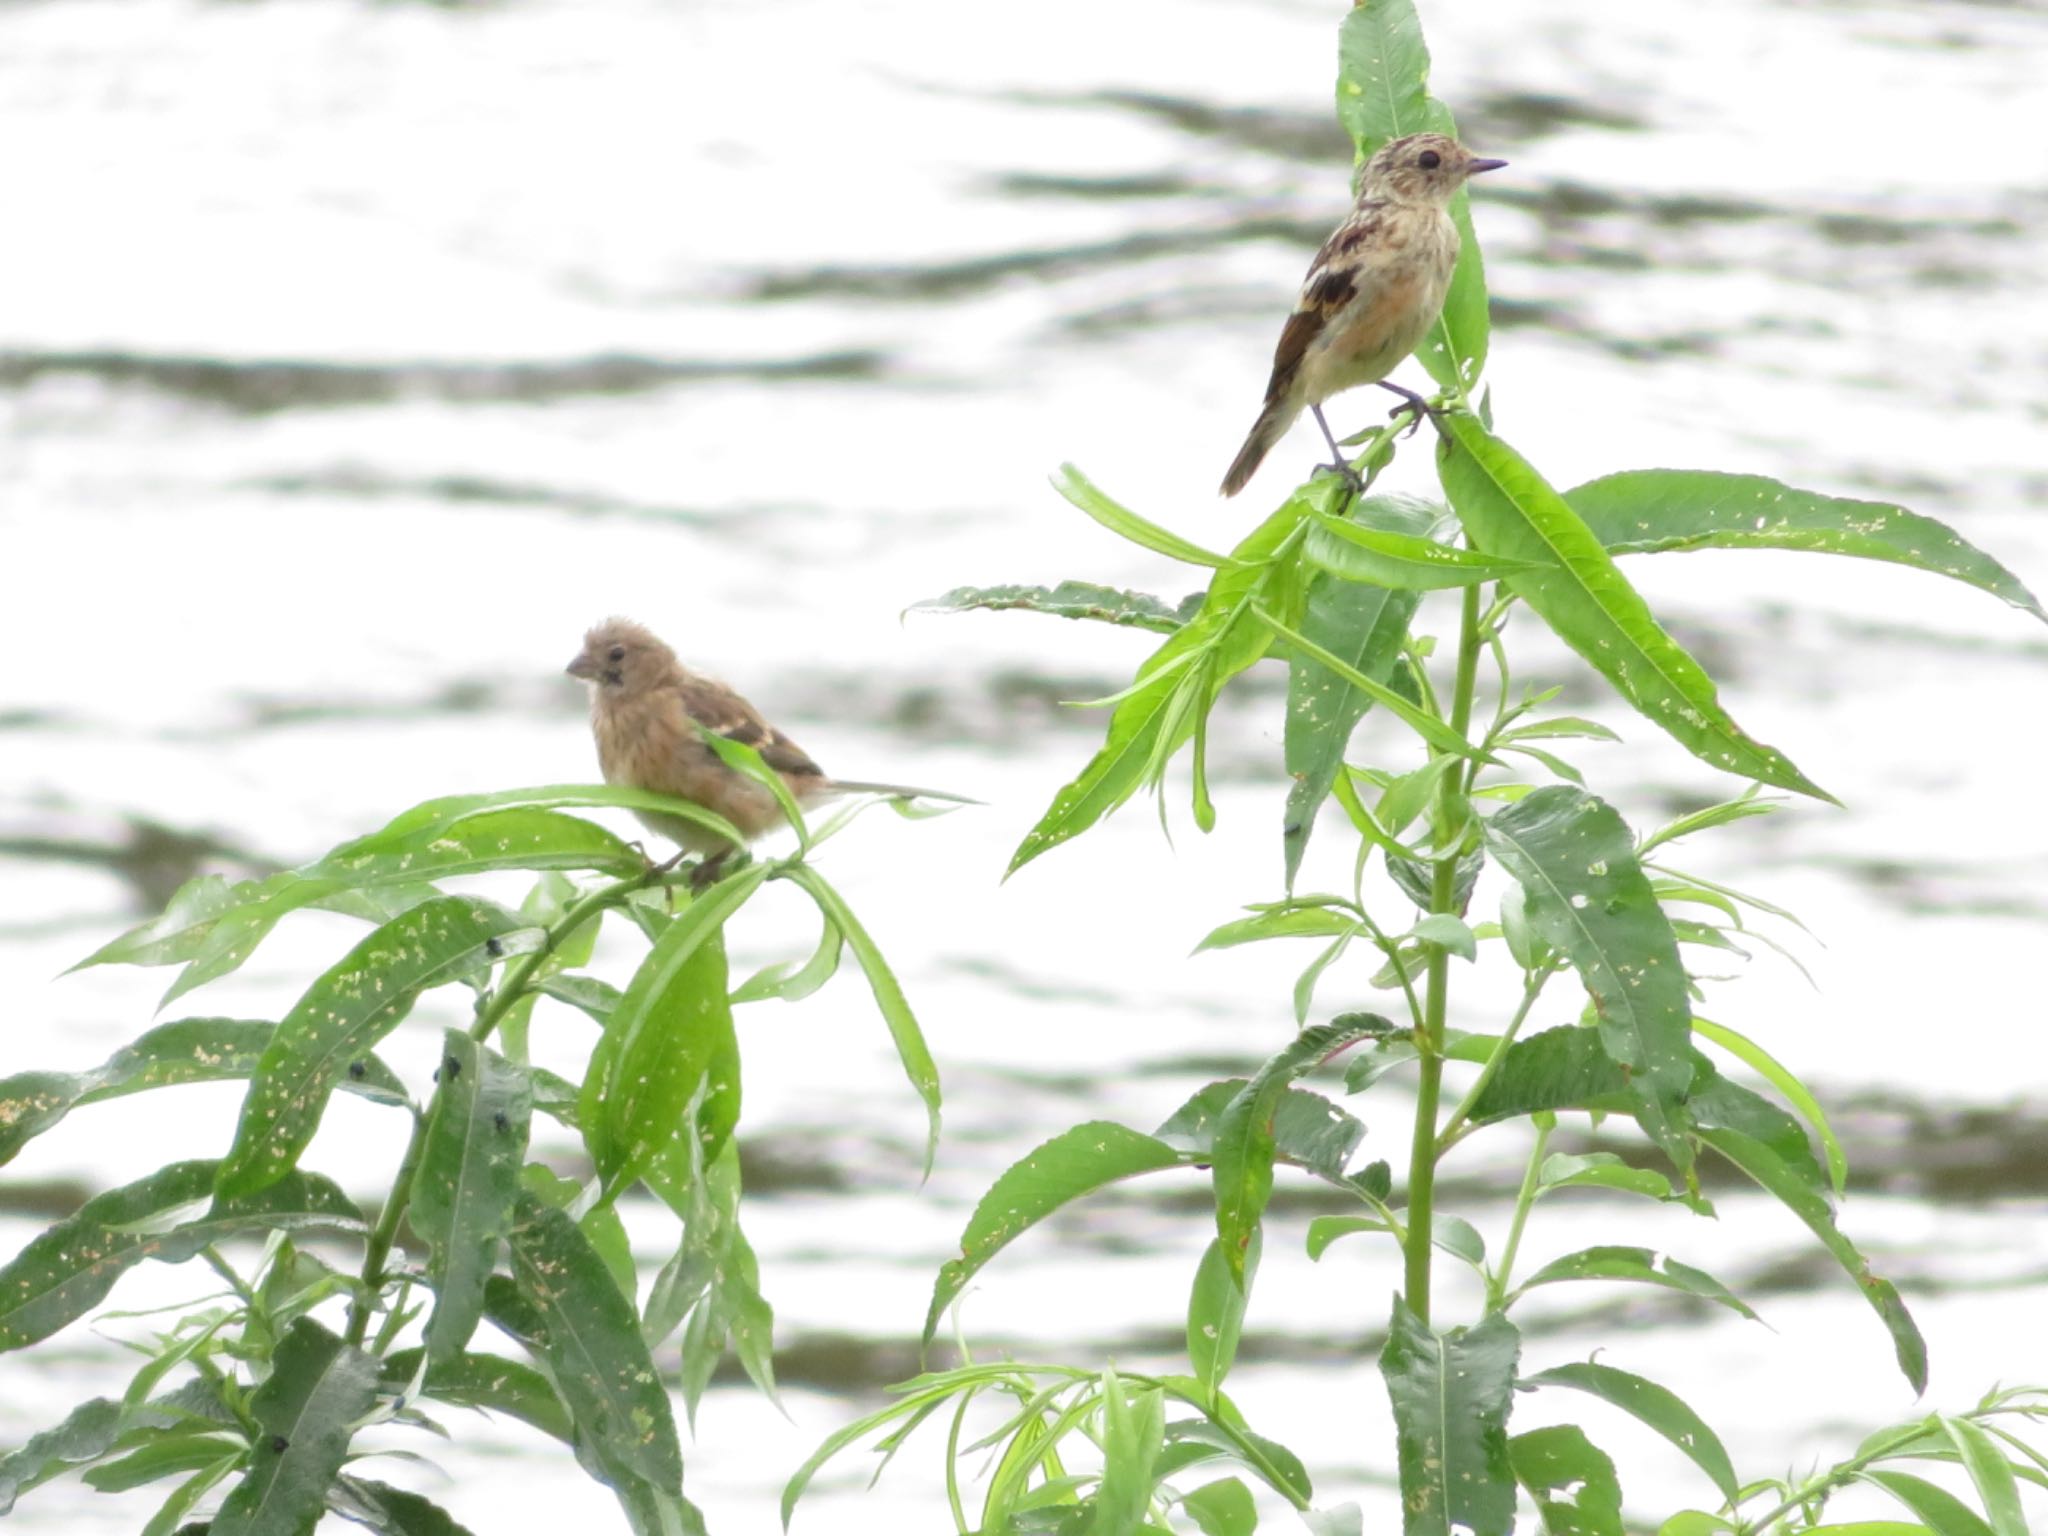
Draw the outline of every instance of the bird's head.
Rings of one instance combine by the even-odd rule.
[[[656,685],[669,676],[677,661],[671,649],[645,627],[626,619],[611,618],[587,631],[581,652],[567,665],[566,672],[603,690],[622,689],[635,691]]]
[[[1505,160],[1478,158],[1449,135],[1420,133],[1393,140],[1379,148],[1367,162],[1360,178],[1360,198],[1444,206],[1470,176],[1503,167]]]

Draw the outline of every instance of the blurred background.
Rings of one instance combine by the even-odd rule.
[[[203,869],[237,875],[301,861],[427,796],[596,777],[579,688],[560,674],[591,622],[631,614],[747,693],[835,773],[945,785],[991,803],[932,823],[866,817],[824,860],[902,974],[946,1077],[948,1131],[932,1181],[917,1186],[922,1117],[854,974],[805,1005],[746,1008],[748,1223],[777,1319],[788,1417],[721,1377],[686,1444],[688,1489],[720,1532],[770,1529],[775,1490],[816,1442],[908,1373],[931,1279],[988,1180],[1042,1138],[1098,1115],[1150,1128],[1208,1077],[1245,1068],[1291,1035],[1287,988],[1314,950],[1278,945],[1186,958],[1241,902],[1279,896],[1281,672],[1268,665],[1236,685],[1211,734],[1218,830],[1138,805],[999,887],[1008,851],[1097,744],[1103,716],[1060,706],[1120,688],[1151,638],[1024,615],[901,616],[957,584],[1086,579],[1180,596],[1200,575],[1113,540],[1044,487],[1065,458],[1152,519],[1227,547],[1320,452],[1303,426],[1237,502],[1216,500],[1307,258],[1346,205],[1349,152],[1331,108],[1340,0],[1052,0],[1010,11],[924,0],[537,0],[441,5],[388,0],[19,0],[0,9],[0,904],[1,1071],[91,1065],[147,1024],[169,972],[58,973]],[[2047,7],[1957,0],[1667,6],[1560,0],[1506,8],[1424,3],[1438,91],[1475,149],[1511,161],[1473,199],[1493,289],[1496,423],[1561,486],[1626,466],[1743,469],[1937,515],[2048,590]],[[1761,1040],[1837,1109],[1855,1173],[1843,1225],[1903,1287],[1931,1342],[1934,1406],[2048,1374],[2038,1321],[2048,1282],[2039,959],[2048,931],[2048,832],[2036,813],[2048,634],[1987,596],[1893,568],[1791,555],[1695,554],[1629,564],[1668,626],[1714,670],[1732,713],[1845,801],[1740,824],[1685,857],[1799,912],[1815,937],[1781,929],[1815,980],[1767,952],[1705,1011]],[[1606,1287],[1565,1287],[1521,1313],[1529,1369],[1604,1353],[1687,1394],[1751,1476],[1807,1467],[1916,1408],[1879,1326],[1834,1266],[1774,1204],[1717,1183],[1720,1219],[1560,1198],[1532,1228],[1527,1265],[1599,1240],[1669,1247],[1747,1294],[1775,1330]],[[1253,1423],[1306,1457],[1322,1498],[1393,1518],[1388,1424],[1373,1356],[1396,1263],[1362,1239],[1309,1264],[1298,1239],[1316,1199],[1283,1178],[1234,1393]],[[978,1350],[1171,1370],[1209,1195],[1194,1175],[1116,1190],[1027,1237],[982,1276],[963,1311]],[[0,1253],[106,1184],[223,1148],[240,1090],[224,1085],[82,1111],[0,1173]],[[466,1422],[432,1473],[394,1466],[479,1531],[618,1521],[609,1494],[517,1426]],[[1536,641],[1530,673],[1627,736],[1578,760],[1638,826],[1735,790],[1606,701],[1574,660]],[[797,1532],[937,1529],[944,1520],[936,1441],[914,1442],[870,1495],[858,1457],[831,1467],[797,1514]],[[125,1380],[124,1355],[85,1325],[0,1366],[0,1445]],[[274,1018],[358,930],[301,913],[242,971],[172,1010]],[[1533,1397],[1517,1424],[1575,1417],[1619,1460],[1629,1509],[1647,1518],[1714,1497],[1688,1463],[1600,1405]],[[374,1201],[402,1141],[386,1111],[338,1102],[308,1159]],[[1520,1147],[1495,1135],[1451,1167],[1445,1199],[1497,1241]],[[154,1505],[58,1483],[23,1503],[20,1529],[132,1531]],[[773,889],[734,926],[735,969],[807,952],[815,919]],[[114,1305],[168,1305],[209,1289],[197,1266],[132,1274]],[[388,1050],[420,1075],[455,998],[428,998]],[[1369,1157],[1406,1146],[1399,1084],[1364,1102]],[[556,1065],[581,1059],[588,1026],[543,1004],[535,1050]],[[1325,978],[1324,1005],[1375,1006],[1362,960]],[[1500,993],[1464,982],[1456,1024],[1498,1027]],[[1345,876],[1329,827],[1301,887]],[[1384,408],[1369,391],[1332,410],[1351,429]],[[1385,483],[1430,485],[1418,443]],[[1410,749],[1369,721],[1359,753]],[[1559,986],[1536,1024],[1576,1012]]]

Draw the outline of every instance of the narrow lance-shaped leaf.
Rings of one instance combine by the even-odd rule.
[[[701,1131],[714,1144],[730,1134],[739,1114],[737,1057],[728,992],[723,924],[767,878],[772,866],[757,863],[736,871],[699,894],[663,931],[607,1020],[602,1040],[592,1053],[578,1104],[586,1142],[608,1187],[618,1187],[636,1178],[683,1133],[686,1106],[718,1065],[725,1069],[709,1087]]]
[[[1763,548],[1839,554],[1898,564],[1944,576],[1982,590],[2035,617],[2048,620],[2041,603],[2011,571],[1940,522],[1889,503],[1822,495],[1761,476],[1652,468],[1609,475],[1564,492],[1567,501],[1611,554],[1716,548]]]
[[[1295,559],[1274,560],[1312,511],[1342,490],[1327,483],[1304,487],[1241,542],[1218,571],[1194,616],[1140,665],[1134,685],[1118,697],[1104,744],[1076,778],[1063,788],[1014,853],[1008,872],[1012,874],[1042,853],[1083,832],[1126,801],[1193,736],[1197,711],[1207,709],[1217,689],[1267,654],[1268,629],[1251,615],[1252,603],[1262,600],[1281,608],[1285,620],[1300,606],[1298,600],[1288,601],[1294,582]],[[1202,679],[1189,674],[1196,663],[1207,669]],[[1200,696],[1189,699],[1181,690],[1196,687]]]
[[[376,1398],[378,1362],[311,1320],[300,1317],[277,1346],[270,1375],[250,1400],[250,1412],[265,1434],[253,1445],[249,1469],[211,1522],[211,1536],[272,1536],[311,1531],[324,1509],[328,1491],[345,1460],[354,1426],[367,1415]]]
[[[1894,1284],[1871,1273],[1867,1258],[1836,1227],[1832,1209],[1810,1179],[1796,1175],[1771,1148],[1734,1129],[1701,1126],[1696,1133],[1703,1142],[1714,1147],[1800,1218],[1844,1268],[1891,1335],[1899,1368],[1918,1393],[1926,1391],[1927,1363],[1925,1342]]]
[[[424,1396],[448,1404],[509,1415],[564,1443],[571,1443],[574,1429],[558,1396],[543,1374],[522,1362],[480,1351],[466,1351],[431,1363],[426,1370]],[[424,1349],[414,1347],[383,1357],[382,1390],[393,1397],[410,1390],[423,1364]]]
[[[1388,531],[1333,517],[1322,517],[1310,532],[1305,548],[1309,562],[1348,581],[1416,592],[1451,590],[1495,581],[1533,568],[1528,562],[1481,554],[1423,536]]]
[[[125,1270],[146,1259],[178,1264],[229,1234],[248,1229],[364,1231],[366,1226],[357,1208],[331,1180],[297,1171],[250,1195],[218,1200],[201,1218],[179,1222],[176,1216],[201,1204],[213,1190],[220,1165],[212,1159],[174,1163],[142,1179],[92,1198],[73,1215],[34,1238],[0,1273],[0,1351],[36,1343],[97,1306]]]
[[[1824,799],[1831,799],[1780,752],[1747,736],[1719,704],[1715,684],[1702,667],[1658,625],[1653,614],[1585,523],[1521,456],[1465,412],[1449,412],[1443,417],[1438,462],[1445,490],[1475,550],[1529,561],[1542,568],[1511,577],[1506,584],[1561,638],[1607,679],[1628,703],[1701,759],[1726,771]]]
[[[1183,1155],[1167,1143],[1111,1122],[1099,1121],[1077,1125],[1047,1141],[1006,1170],[979,1201],[961,1237],[961,1256],[943,1265],[937,1278],[922,1337],[928,1344],[945,1310],[973,1276],[1007,1244],[1060,1207],[1081,1196],[1119,1180],[1180,1165]]]
[[[1601,1044],[1609,1057],[1627,1071],[1628,1088],[1644,1128],[1681,1170],[1692,1163],[1682,1102],[1693,1080],[1687,981],[1669,921],[1636,860],[1632,834],[1609,805],[1571,786],[1552,786],[1537,790],[1483,822],[1484,843],[1525,892],[1531,921],[1541,939],[1569,957],[1598,1012]]]
[[[1174,605],[1152,595],[1066,580],[1054,587],[1013,585],[956,588],[938,597],[913,604],[908,612],[960,613],[980,609],[996,611],[1021,610],[1072,619],[1083,619],[1171,634],[1183,626],[1201,606],[1202,594],[1196,593]]]
[[[257,1191],[289,1170],[313,1136],[335,1085],[406,1017],[421,990],[458,979],[495,963],[509,950],[505,936],[517,930],[521,920],[500,906],[471,897],[444,897],[422,904],[379,928],[315,982],[280,1023],[249,1085],[230,1153],[221,1166],[218,1194],[224,1199]]]
[[[605,1271],[604,1262],[570,1217],[522,1190],[511,1237],[516,1298],[525,1304],[519,1321],[534,1329],[531,1344],[544,1360],[579,1432],[579,1442],[606,1465],[675,1495],[681,1493],[682,1459],[668,1396],[640,1334],[632,1307]],[[492,1318],[499,1320],[501,1277],[490,1286]]]
[[[1251,1280],[1257,1269],[1259,1242],[1256,1232],[1244,1257],[1245,1284],[1239,1285],[1233,1277],[1219,1238],[1212,1241],[1199,1264],[1191,1292],[1187,1323],[1187,1345],[1192,1373],[1212,1405],[1235,1360]]]
[[[1720,1304],[1753,1321],[1760,1320],[1751,1308],[1713,1276],[1648,1248],[1612,1245],[1603,1245],[1583,1249],[1546,1264],[1527,1278],[1515,1291],[1517,1296],[1537,1286],[1570,1281],[1603,1280],[1630,1281],[1674,1290]]]
[[[1229,564],[1229,560],[1153,523],[1106,495],[1073,464],[1063,464],[1051,482],[1055,489],[1075,507],[1120,536],[1147,549],[1185,563],[1215,568]]]
[[[429,1244],[428,1273],[435,1291],[435,1305],[424,1332],[428,1348],[438,1361],[457,1356],[467,1343],[482,1312],[485,1281],[494,1270],[509,1228],[529,1135],[532,1094],[526,1073],[457,1029],[449,1029],[444,1038],[438,1085],[409,1209],[410,1221]]]
[[[1687,1404],[1661,1385],[1623,1370],[1591,1361],[1555,1367],[1525,1379],[1524,1386],[1562,1386],[1597,1396],[1628,1413],[1668,1440],[1704,1471],[1731,1506],[1738,1500],[1738,1487],[1732,1464],[1719,1437]]]
[[[1513,1525],[1516,1497],[1506,1435],[1519,1353],[1519,1333],[1503,1314],[1494,1313],[1475,1326],[1437,1334],[1396,1297],[1390,1336],[1381,1353],[1381,1369],[1393,1403],[1406,1536],[1452,1536],[1454,1530],[1476,1536],[1507,1536]]]
[[[0,1457],[0,1518],[11,1513],[19,1496],[79,1465],[96,1461],[113,1449],[123,1436],[140,1427],[166,1428],[180,1421],[182,1415],[168,1408],[129,1404],[104,1397],[90,1399],[74,1407],[60,1423],[31,1435],[24,1444]]]
[[[927,1109],[927,1133],[924,1168],[928,1177],[936,1153],[942,1100],[938,1071],[904,991],[882,952],[835,887],[813,868],[806,865],[792,871],[792,876],[814,899],[826,924],[836,928],[861,967],[909,1081]]]
[[[151,1089],[198,1082],[242,1079],[252,1075],[276,1027],[267,1021],[191,1017],[156,1026],[117,1051],[99,1066],[82,1073],[31,1071],[0,1080],[0,1165],[10,1161],[30,1139],[53,1128],[74,1108]],[[353,1064],[339,1087],[382,1103],[403,1104],[409,1099],[403,1082],[376,1056]]]
[[[1250,1284],[1246,1258],[1272,1190],[1276,1142],[1276,1111],[1290,1084],[1337,1051],[1361,1039],[1381,1038],[1392,1031],[1387,1020],[1371,1014],[1346,1014],[1329,1023],[1308,1028],[1266,1062],[1225,1107],[1217,1123],[1211,1155],[1219,1240],[1232,1279],[1245,1288]]]
[[[1318,814],[1331,789],[1354,730],[1374,701],[1368,694],[1306,652],[1290,653],[1288,701],[1284,733],[1284,763],[1291,780],[1283,826],[1283,852],[1287,885],[1292,886]],[[1374,683],[1387,684],[1418,605],[1419,593],[1349,582],[1323,569],[1309,580],[1300,634]],[[1420,535],[1432,524],[1429,508],[1405,498],[1371,497],[1355,504],[1351,516],[1362,525]]]
[[[1337,109],[1361,163],[1383,142],[1424,130],[1455,136],[1457,127],[1450,111],[1426,91],[1430,60],[1413,0],[1373,0],[1352,6],[1340,28]],[[1483,372],[1489,337],[1488,301],[1480,251],[1472,228],[1466,191],[1460,189],[1449,208],[1460,237],[1459,259],[1440,319],[1417,351],[1417,358],[1440,385],[1470,390]]]

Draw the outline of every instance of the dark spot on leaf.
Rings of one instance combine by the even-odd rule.
[[[459,1059],[451,1055],[444,1060],[444,1068],[450,1081],[459,1076],[461,1065]]]
[[[290,1442],[285,1436],[275,1434],[270,1437],[269,1446],[273,1452],[281,1455],[289,1448]]]
[[[362,1061],[354,1061],[349,1064],[347,1069],[348,1075],[352,1080],[360,1081],[367,1075],[367,1065]]]
[[[487,954],[493,958],[501,957],[505,950],[499,937],[493,936],[486,939],[485,949]]]

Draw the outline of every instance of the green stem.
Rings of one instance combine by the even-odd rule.
[[[1486,1309],[1489,1314],[1503,1310],[1521,1238],[1538,1189],[1538,1181],[1548,1142],[1555,1126],[1555,1115],[1539,1114],[1535,1117],[1537,1139],[1528,1159],[1507,1238],[1496,1270],[1489,1279]]]
[[[360,1348],[367,1334],[369,1321],[381,1292],[384,1276],[383,1267],[393,1245],[400,1220],[408,1204],[417,1169],[424,1152],[427,1115],[415,1113],[412,1132],[390,1195],[367,1242],[357,1293],[351,1302],[345,1334],[346,1343]]]
[[[1440,1148],[1436,1124],[1442,1086],[1443,1048],[1448,1009],[1449,953],[1442,945],[1429,945],[1423,1025],[1417,1044],[1421,1062],[1410,1158],[1407,1241],[1405,1246],[1404,1289],[1407,1306],[1424,1325],[1429,1324],[1435,1167]],[[1455,914],[1458,855],[1469,810],[1467,795],[1476,764],[1467,772],[1455,765],[1441,774],[1437,812],[1443,852],[1433,866],[1430,912]],[[1470,729],[1481,643],[1479,592],[1477,585],[1464,589],[1450,726],[1462,738]]]
[[[1850,1481],[1866,1467],[1889,1456],[1898,1449],[1920,1438],[1930,1427],[1926,1420],[1900,1429],[1875,1444],[1868,1444],[1854,1457],[1833,1467],[1790,1492],[1779,1504],[1758,1520],[1737,1522],[1735,1529],[1741,1536],[1764,1532],[1775,1522]],[[1975,1418],[1975,1414],[1965,1414],[1958,1417]]]

